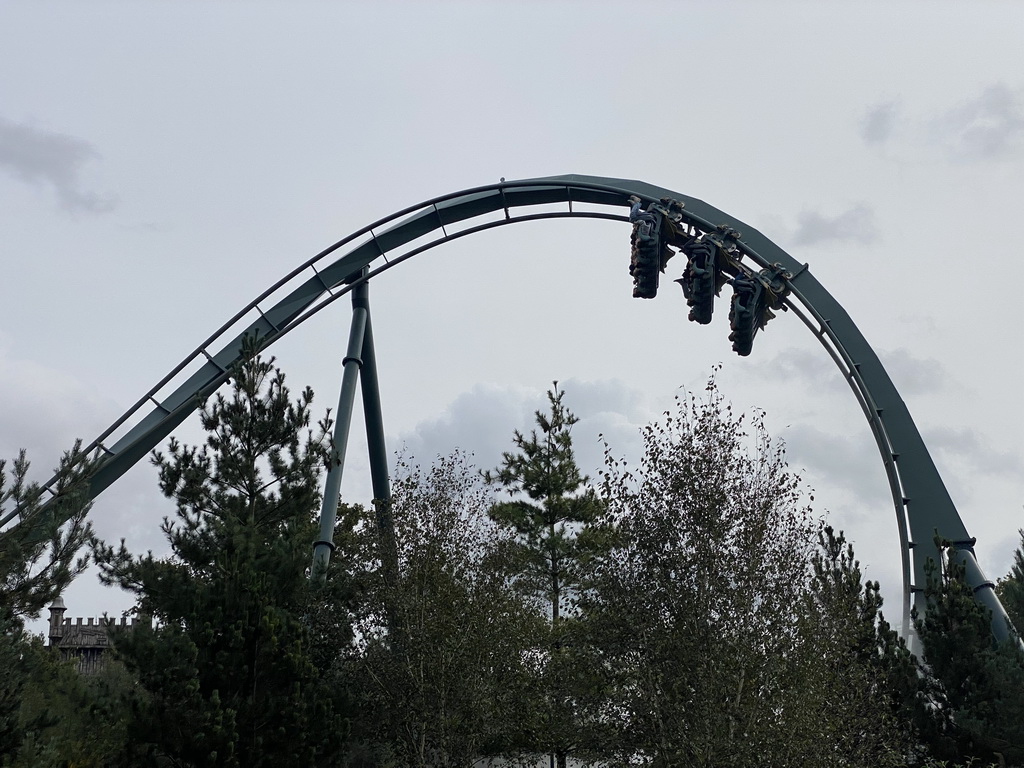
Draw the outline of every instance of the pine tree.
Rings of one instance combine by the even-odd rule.
[[[326,687],[313,660],[308,616],[321,597],[305,574],[319,498],[318,478],[326,457],[326,423],[310,430],[311,391],[307,389],[293,402],[282,374],[270,361],[256,356],[233,370],[231,395],[218,394],[200,412],[206,439],[202,447],[187,447],[172,438],[166,453],[153,454],[162,492],[177,503],[176,515],[161,526],[172,548],[170,557],[131,556],[123,541],[117,550],[97,542],[94,549],[104,580],[135,593],[137,615],[156,621],[137,623],[134,631],[113,634],[116,652],[148,695],[135,701],[130,731],[135,762],[147,759],[191,766],[262,766],[301,765],[325,757],[337,762],[344,725],[336,711],[334,694]]]
[[[554,382],[554,389],[548,391],[550,413],[535,412],[536,428],[528,438],[516,429],[513,440],[517,451],[503,453],[502,467],[484,473],[486,482],[504,487],[515,500],[492,505],[489,515],[499,524],[515,531],[518,539],[516,551],[521,563],[521,577],[526,590],[542,598],[548,606],[552,625],[557,625],[564,612],[566,600],[579,585],[579,564],[604,549],[591,527],[602,511],[602,506],[577,465],[572,444],[571,429],[578,419],[563,403],[564,392]],[[522,495],[530,500],[515,498]]]
[[[35,619],[42,609],[56,598],[87,565],[89,557],[78,555],[91,536],[91,527],[85,518],[90,508],[87,481],[94,463],[82,454],[80,441],[60,459],[49,496],[39,484],[28,481],[30,464],[23,449],[12,464],[12,471],[8,473],[5,460],[0,460],[0,518],[10,524],[0,532],[0,610],[10,617]]]
[[[29,677],[19,713],[19,725],[25,735],[20,747],[0,763],[11,768],[108,768],[115,765],[123,752],[127,734],[127,702],[132,696],[135,682],[122,665],[108,661],[95,674],[81,675],[74,659],[64,659],[43,645],[41,638],[33,638],[28,649],[19,660],[19,666]]]
[[[901,766],[918,748],[917,724],[924,715],[924,692],[917,663],[904,642],[883,617],[879,582],[865,581],[851,544],[828,524],[818,531],[818,547],[811,557],[812,574],[805,612],[807,623],[803,641],[808,652],[799,658],[804,674],[797,695],[819,711],[819,737],[823,730],[830,735],[820,752],[822,762],[828,762],[826,748],[836,761],[845,760],[851,765],[878,766]]]
[[[16,753],[28,727],[22,715],[23,696],[32,676],[39,650],[24,630],[24,620],[36,618],[42,609],[56,598],[87,565],[87,557],[78,554],[91,535],[91,528],[86,519],[90,506],[86,480],[93,464],[81,454],[79,442],[72,449],[64,455],[57,469],[50,497],[38,484],[28,480],[30,465],[25,451],[21,451],[8,472],[6,462],[0,459],[0,519],[8,526],[0,532],[0,758]]]
[[[991,613],[974,599],[973,591],[966,581],[964,566],[947,560],[940,567],[931,561],[926,589],[927,611],[923,617],[915,617],[915,625],[921,641],[938,721],[937,726],[925,737],[933,758],[944,760],[998,762],[1001,758],[1008,765],[1024,764],[1024,654],[1013,639],[997,645],[991,631]]]
[[[541,695],[547,705],[538,712],[536,748],[551,753],[559,768],[563,768],[579,736],[579,722],[573,711],[579,707],[574,700],[581,692],[580,654],[573,650],[573,622],[566,615],[582,589],[581,573],[585,564],[608,549],[596,524],[604,508],[576,463],[570,430],[579,420],[563,403],[564,393],[555,381],[548,393],[549,413],[535,412],[536,427],[528,437],[516,429],[513,439],[516,451],[503,453],[502,466],[484,474],[486,482],[504,487],[514,500],[494,504],[488,512],[492,520],[516,534],[509,547],[514,564],[514,578],[522,592],[544,603],[550,620],[550,639],[547,644]]]
[[[997,587],[997,594],[1005,609],[1018,636],[1024,636],[1024,529],[1019,530],[1021,541],[1014,553],[1014,561],[1008,574],[999,580]]]

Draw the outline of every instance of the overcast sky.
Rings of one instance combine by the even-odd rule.
[[[991,578],[1006,572],[1023,520],[1019,249],[1015,237],[1024,183],[1024,5],[1017,3],[647,3],[7,2],[0,2],[0,457],[27,447],[41,479],[75,437],[91,440],[218,326],[277,279],[324,247],[372,221],[427,198],[499,180],[572,173],[639,179],[698,197],[761,230],[809,268],[848,311],[886,365],[928,443]],[[618,454],[636,457],[639,426],[667,408],[680,388],[698,389],[720,362],[719,386],[740,409],[759,407],[816,494],[816,509],[850,534],[870,578],[881,579],[891,620],[898,620],[901,584],[896,527],[885,478],[866,421],[832,362],[795,317],[783,315],[758,336],[749,359],[730,351],[724,300],[710,328],[686,322],[686,303],[670,281],[654,302],[630,299],[627,225],[565,220],[506,227],[436,249],[376,279],[370,292],[390,447],[406,446],[423,461],[461,446],[491,468],[557,378],[581,420],[573,432],[582,462],[593,473],[601,459],[600,432]],[[335,406],[348,323],[347,301],[338,303],[273,348],[294,386],[312,385],[321,409]],[[160,551],[159,521],[171,509],[158,493],[153,469],[143,464],[97,500],[93,519],[101,535]],[[89,574],[66,596],[70,617],[118,613],[130,603]],[[343,494],[354,502],[370,496],[364,449],[356,442]]]

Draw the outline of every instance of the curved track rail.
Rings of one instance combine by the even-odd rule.
[[[449,241],[495,227],[538,219],[581,217],[627,221],[628,198],[634,195],[649,203],[669,196],[684,203],[684,223],[698,232],[706,232],[724,223],[742,233],[737,245],[743,256],[761,268],[780,264],[790,275],[788,305],[817,337],[848,382],[869,423],[888,476],[899,532],[904,577],[903,626],[907,633],[912,600],[922,607],[926,560],[942,557],[934,542],[936,533],[954,544],[955,556],[964,563],[977,599],[993,611],[993,628],[999,638],[1007,636],[1006,614],[977,563],[972,540],[945,487],[906,406],[877,357],[845,311],[806,268],[759,231],[700,200],[640,181],[575,175],[566,175],[498,183],[448,194],[396,212],[349,235],[290,272],[219,328],[102,434],[85,451],[99,456],[96,471],[90,476],[90,497],[95,497],[153,449],[229,377],[229,369],[239,361],[243,338],[257,332],[264,348],[365,281],[411,257]],[[566,205],[565,209],[537,211],[536,206]],[[12,520],[13,511],[0,525]]]

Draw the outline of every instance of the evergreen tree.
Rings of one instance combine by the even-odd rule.
[[[998,645],[991,632],[991,613],[975,600],[961,564],[946,560],[941,568],[931,561],[926,591],[927,609],[923,617],[915,617],[915,625],[922,644],[933,697],[933,708],[938,720],[935,728],[925,736],[932,757],[941,760],[967,761],[976,759],[1013,765],[1024,765],[1024,654],[1014,638]]]
[[[0,615],[0,765],[11,759],[19,750],[25,735],[25,728],[21,720],[22,698],[32,673],[32,664],[38,653],[24,629],[22,621],[8,613]]]
[[[232,371],[231,395],[219,394],[200,411],[206,439],[202,447],[187,447],[172,439],[165,454],[153,454],[163,493],[177,502],[176,516],[161,526],[172,548],[170,557],[132,556],[122,542],[118,550],[97,542],[94,551],[105,581],[135,593],[137,615],[155,619],[113,636],[116,653],[149,696],[132,701],[133,712],[129,730],[133,762],[195,766],[260,766],[303,765],[322,758],[338,763],[344,726],[335,707],[336,694],[327,688],[315,664],[308,617],[321,597],[305,574],[319,501],[318,478],[326,457],[326,424],[310,430],[310,389],[292,401],[282,373],[268,360],[255,356]]]
[[[533,430],[528,438],[516,429],[513,441],[517,451],[503,453],[502,467],[484,473],[485,481],[505,488],[515,500],[493,504],[489,514],[499,524],[515,531],[517,538],[515,550],[520,563],[520,577],[527,591],[544,599],[548,606],[552,624],[557,624],[564,611],[566,599],[579,585],[580,563],[604,549],[591,527],[603,509],[593,490],[587,486],[589,478],[582,474],[576,462],[572,444],[571,428],[579,420],[563,404],[564,391],[559,390],[556,382],[548,394],[550,413],[534,412],[539,431]]]
[[[807,621],[803,642],[808,653],[796,656],[804,673],[797,695],[819,712],[820,727],[815,735],[828,734],[821,747],[821,758],[826,763],[846,761],[851,765],[876,766],[901,766],[919,750],[917,727],[926,716],[924,690],[917,663],[896,631],[892,629],[881,612],[882,599],[878,582],[864,581],[852,547],[843,534],[826,525],[818,532],[818,547],[811,557],[812,575],[805,613]]]
[[[1013,563],[1008,574],[999,580],[997,587],[997,594],[1005,609],[1018,636],[1024,638],[1024,528],[1019,531],[1021,538],[1021,542],[1015,550]]]
[[[119,663],[107,661],[94,675],[81,675],[73,659],[65,660],[42,645],[41,638],[33,638],[31,652],[22,656],[21,663],[29,677],[19,715],[19,724],[25,734],[20,748],[2,764],[14,768],[106,768],[119,764],[127,737],[128,701],[137,695],[134,691],[135,681]]]
[[[570,428],[579,420],[563,403],[564,393],[556,382],[548,393],[549,413],[535,412],[536,427],[528,437],[516,429],[513,439],[516,451],[504,453],[501,468],[484,473],[485,481],[505,488],[513,500],[494,504],[488,513],[493,521],[516,534],[509,547],[514,567],[514,579],[521,591],[543,603],[550,618],[550,637],[544,654],[547,660],[542,669],[544,709],[538,712],[536,748],[551,753],[559,768],[563,768],[580,735],[579,722],[573,711],[579,708],[580,654],[574,651],[573,622],[566,622],[566,609],[574,603],[583,586],[581,576],[584,565],[608,549],[596,523],[604,508],[576,463]]]
[[[0,611],[11,617],[35,619],[87,565],[88,557],[78,555],[92,533],[86,517],[90,507],[87,480],[94,463],[82,455],[80,441],[61,458],[49,496],[38,484],[28,481],[29,463],[25,451],[21,451],[8,474],[6,461],[0,460],[0,518],[9,524],[0,533]]]
[[[39,485],[28,480],[29,462],[23,450],[13,462],[9,473],[6,463],[0,459],[0,518],[7,527],[0,531],[0,758],[16,754],[28,726],[21,711],[26,688],[37,665],[40,650],[24,631],[24,620],[36,618],[44,607],[54,600],[87,565],[87,557],[79,554],[92,532],[86,517],[90,507],[86,483],[92,464],[80,452],[80,442],[65,454],[57,469],[50,497]]]

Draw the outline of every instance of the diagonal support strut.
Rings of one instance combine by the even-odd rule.
[[[322,583],[325,579],[331,553],[335,547],[333,540],[354,404],[357,378],[360,382],[369,452],[371,476],[378,528],[389,554],[393,548],[393,527],[390,516],[390,487],[382,415],[369,309],[369,290],[365,267],[361,274],[362,282],[357,283],[352,291],[353,310],[347,349],[343,364],[342,382],[321,511],[319,538],[314,542],[311,572],[314,579]]]

